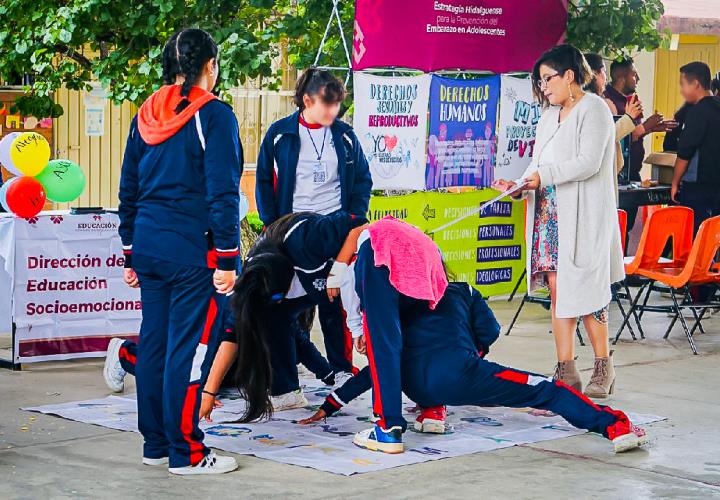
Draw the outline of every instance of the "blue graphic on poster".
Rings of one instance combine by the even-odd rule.
[[[433,189],[454,186],[466,186],[489,187],[493,180],[496,146],[496,127],[500,86],[500,76],[493,76],[464,80],[452,78],[433,76],[430,93],[430,114],[428,148],[428,158],[426,172],[426,189]]]

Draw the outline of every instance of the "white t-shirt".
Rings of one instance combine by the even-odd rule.
[[[296,172],[295,190],[293,200],[293,212],[310,212],[326,215],[341,209],[341,190],[338,169],[338,159],[330,127],[308,128],[300,122],[299,126],[300,144],[300,150]]]

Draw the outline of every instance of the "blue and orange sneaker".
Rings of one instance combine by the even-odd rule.
[[[363,448],[373,451],[378,451],[391,454],[403,453],[402,428],[398,426],[391,427],[390,429],[384,429],[378,425],[373,426],[375,427],[356,433],[353,439],[353,443],[357,446]]]

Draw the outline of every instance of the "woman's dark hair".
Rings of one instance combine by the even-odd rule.
[[[181,88],[181,96],[185,98],[177,106],[174,113],[179,114],[190,104],[188,97],[192,88],[197,82],[202,73],[204,65],[212,59],[218,60],[218,46],[208,33],[200,29],[184,29],[173,35],[166,45],[163,51],[163,80],[166,85],[174,84],[177,76],[182,75],[185,79]]]
[[[585,53],[584,56],[586,61],[592,72],[592,78],[584,87],[585,90],[596,94],[601,94],[604,89],[599,89],[596,75],[605,68],[603,57],[596,53]]]
[[[304,100],[305,95],[312,97],[319,97],[325,104],[336,104],[342,102],[346,96],[346,90],[343,84],[338,78],[328,71],[312,67],[304,72],[297,81],[295,90],[294,103],[301,112],[305,107]]]
[[[567,70],[572,70],[574,75],[574,81],[583,88],[592,78],[592,71],[589,66],[582,53],[574,46],[567,44],[563,44],[554,47],[542,54],[533,67],[532,74],[533,92],[537,100],[546,107],[548,102],[540,88],[540,67],[544,65],[548,66],[555,70],[558,74],[563,75]]]
[[[236,379],[240,393],[248,401],[245,412],[239,422],[249,422],[272,415],[270,396],[272,384],[272,369],[270,352],[268,342],[272,335],[271,320],[274,308],[288,290],[294,275],[293,264],[283,251],[282,246],[285,236],[299,216],[307,214],[299,213],[286,216],[273,223],[251,249],[241,274],[235,286],[232,301],[235,318],[235,334],[238,346]]]

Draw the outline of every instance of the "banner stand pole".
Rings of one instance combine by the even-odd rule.
[[[345,38],[341,20],[339,13],[338,6],[340,0],[333,0],[333,6],[317,53],[313,64],[316,68],[324,70],[330,70],[347,71],[347,74],[344,83],[347,86],[350,76],[352,73],[352,64],[348,47],[347,42]],[[347,63],[347,67],[318,66],[319,60],[332,24],[336,19],[337,23],[342,41]]]
[[[19,363],[15,363],[16,355],[15,341],[16,339],[16,325],[14,321],[12,322],[11,337],[11,359],[0,358],[0,368],[9,369],[13,371],[22,371],[22,365]]]

